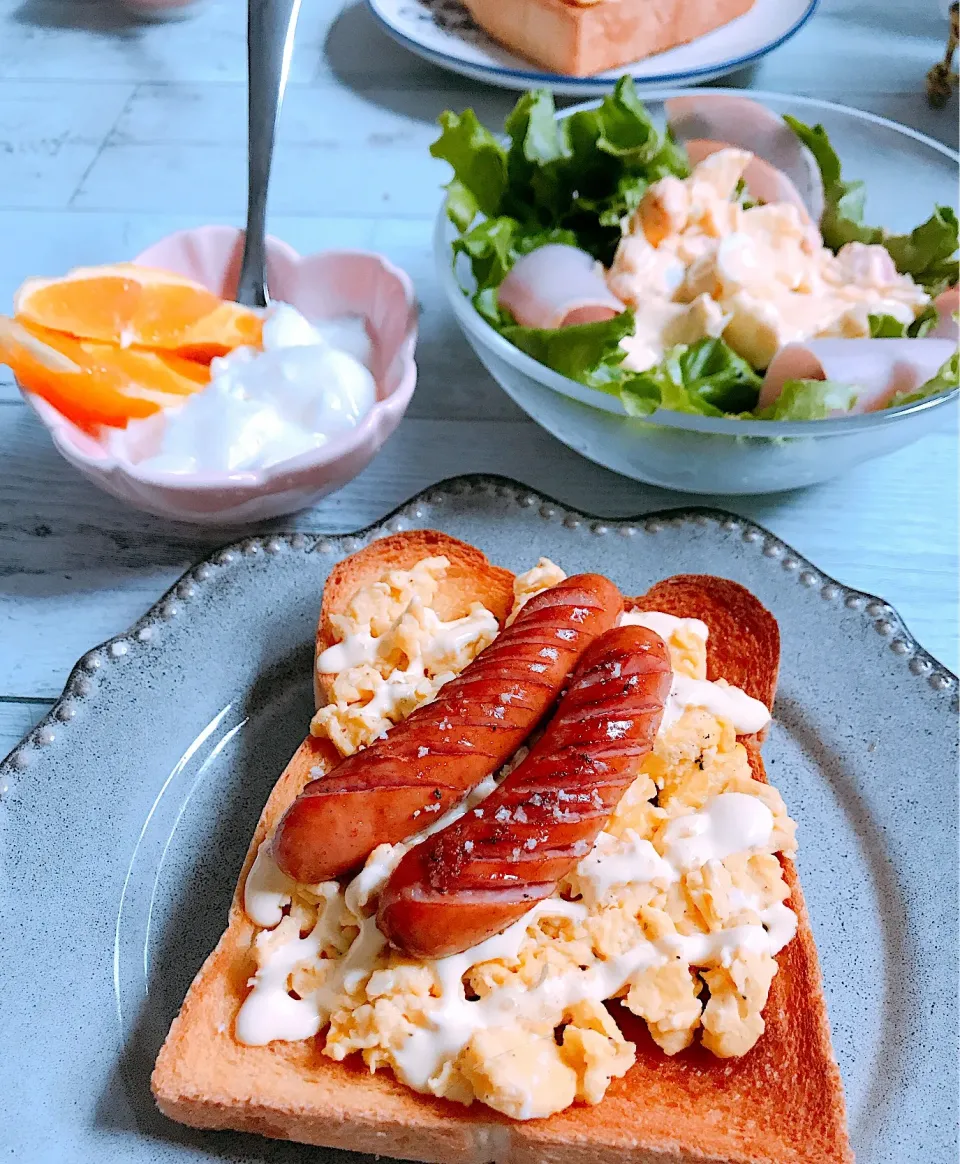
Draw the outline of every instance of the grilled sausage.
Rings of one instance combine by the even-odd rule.
[[[379,843],[395,843],[424,827],[432,817],[420,814],[447,811],[483,778],[500,768],[550,710],[568,676],[590,644],[614,624],[622,609],[622,597],[614,584],[600,575],[579,574],[534,597],[524,606],[513,625],[503,631],[463,672],[440,690],[436,700],[415,710],[407,719],[364,750],[347,758],[329,773],[307,785],[281,821],[273,843],[273,855],[281,870],[300,882],[315,883],[355,869]]]
[[[654,743],[673,676],[664,640],[646,628],[630,626],[610,631],[589,648],[544,735],[524,760],[482,804],[407,852],[387,882],[380,899],[377,925],[402,952],[421,958],[435,958],[461,952],[498,933],[555,891],[557,884],[589,850]]]

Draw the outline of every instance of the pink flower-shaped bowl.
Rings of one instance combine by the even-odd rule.
[[[377,402],[355,429],[337,436],[320,448],[256,472],[180,474],[150,471],[118,458],[39,397],[23,393],[49,431],[57,448],[79,471],[110,494],[154,515],[201,524],[232,524],[253,522],[303,509],[347,483],[364,469],[399,423],[411,399],[416,383],[415,347],[418,328],[414,292],[410,278],[381,255],[356,251],[335,251],[302,256],[280,240],[268,239],[268,282],[272,298],[291,303],[311,320],[350,315],[364,318],[372,343]],[[135,258],[138,264],[166,269],[194,278],[224,298],[234,298],[243,241],[242,232],[231,227],[207,226],[170,235]]]

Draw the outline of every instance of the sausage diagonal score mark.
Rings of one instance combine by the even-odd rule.
[[[399,842],[422,827],[421,812],[446,812],[473,787],[504,764],[550,710],[571,670],[594,640],[613,626],[622,610],[622,596],[613,583],[597,574],[578,574],[529,600],[518,616],[461,674],[442,687],[435,701],[421,707],[370,747],[349,757],[325,776],[308,784],[282,820],[272,847],[277,865],[290,877],[310,885],[356,868],[378,844]]]
[[[377,925],[393,944],[412,957],[437,958],[461,952],[498,933],[555,890],[558,883],[590,849],[654,742],[673,677],[667,647],[658,635],[644,627],[630,626],[610,631],[590,646],[544,735],[523,761],[480,806],[407,852],[391,876],[381,896]]]

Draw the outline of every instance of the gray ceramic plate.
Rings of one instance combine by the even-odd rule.
[[[956,680],[918,647],[888,604],[835,584],[770,534],[738,518],[696,508],[622,522],[598,522],[500,479],[464,478],[430,490],[375,527],[351,537],[296,536],[246,540],[196,567],[128,633],[91,651],[73,671],[61,702],[0,769],[0,1010],[0,1155],[21,1164],[104,1164],[153,1161],[344,1161],[350,1156],[230,1134],[200,1134],[167,1122],[154,1111],[147,1083],[155,1054],[195,972],[219,936],[249,837],[272,784],[303,735],[310,714],[313,631],[323,584],[332,564],[373,537],[395,530],[430,525],[479,545],[496,561],[519,571],[545,553],[567,569],[602,570],[631,594],[676,571],[712,572],[744,582],[777,614],[783,634],[781,685],[767,757],[769,770],[800,826],[800,868],[823,966],[834,1039],[847,1090],[852,1134],[860,1164],[943,1164],[956,1158],[957,936]]]

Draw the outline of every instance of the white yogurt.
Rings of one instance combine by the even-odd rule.
[[[311,323],[291,305],[279,303],[271,307],[263,327],[263,351],[244,346],[212,362],[210,385],[177,408],[169,408],[144,419],[131,422],[125,430],[112,430],[106,439],[112,453],[147,470],[187,474],[202,472],[242,472],[263,469],[325,445],[332,438],[357,426],[376,401],[376,384],[369,368],[371,345],[362,318],[344,318]]]

